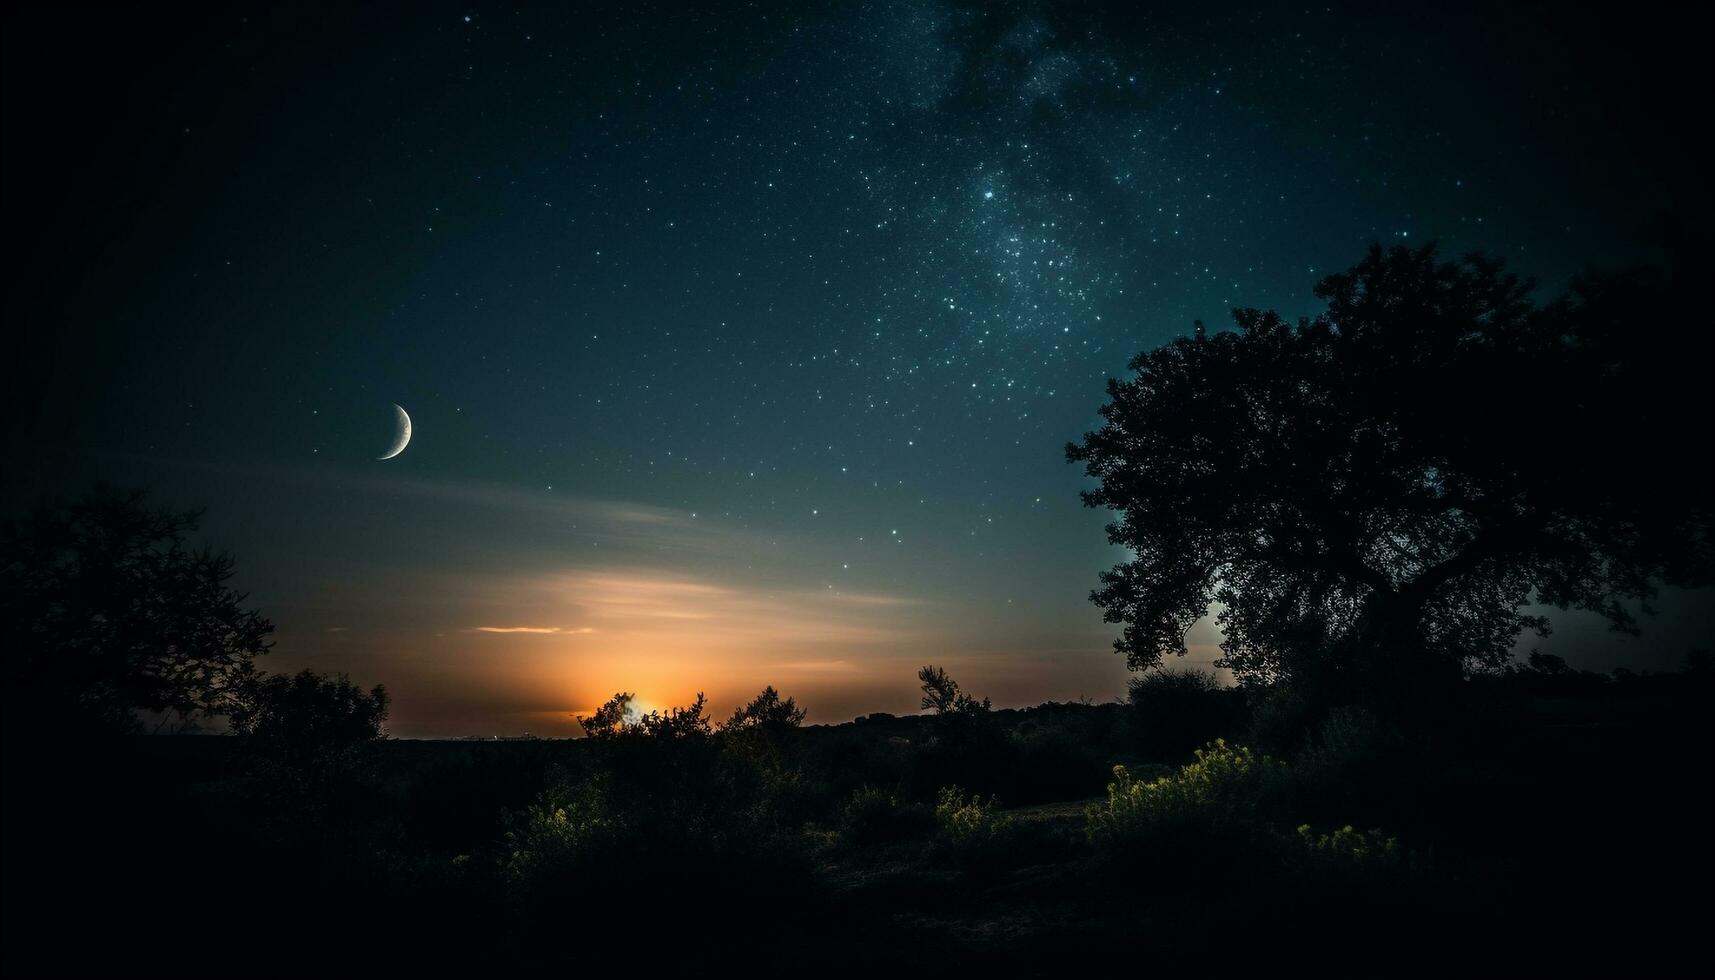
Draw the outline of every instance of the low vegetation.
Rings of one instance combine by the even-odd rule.
[[[1221,685],[1209,674],[1151,669],[1118,701],[999,709],[932,665],[918,672],[924,714],[809,727],[796,700],[769,686],[718,723],[705,700],[643,714],[624,691],[581,720],[584,738],[493,743],[395,741],[387,737],[388,692],[311,672],[271,675],[255,667],[269,628],[223,586],[227,563],[182,547],[186,516],[137,514],[134,500],[110,498],[36,531],[72,551],[54,574],[9,596],[15,606],[41,600],[40,623],[62,623],[67,603],[96,602],[102,629],[130,645],[76,716],[92,719],[45,753],[21,719],[50,717],[78,697],[64,664],[30,673],[49,650],[37,637],[7,698],[39,700],[6,720],[6,972],[98,975],[152,969],[282,975],[419,972],[515,973],[589,968],[593,956],[640,964],[660,950],[690,950],[711,963],[811,963],[825,973],[987,971],[1007,975],[1058,972],[1067,965],[1232,973],[1271,968],[1312,947],[1319,971],[1441,974],[1477,962],[1485,973],[1697,973],[1708,966],[1711,672],[1706,654],[1667,674],[1579,672],[1551,657],[1465,678],[1435,711],[1388,713],[1388,702],[1334,697],[1339,685]],[[98,540],[132,549],[118,595],[90,596],[76,552]],[[211,599],[182,622],[162,621],[182,586]],[[81,535],[75,524],[117,515],[133,535]],[[203,914],[190,967],[181,957],[187,909]],[[1446,922],[1509,924],[1449,936]]]

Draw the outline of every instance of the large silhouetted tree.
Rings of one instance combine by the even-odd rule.
[[[236,682],[250,675],[253,658],[268,651],[272,624],[244,605],[245,596],[229,587],[233,564],[228,554],[190,547],[186,539],[196,528],[201,513],[149,507],[142,494],[100,487],[77,501],[46,506],[0,528],[0,638],[9,726],[120,730],[136,727],[138,711],[182,720],[227,712]]]
[[[1402,689],[1505,663],[1519,632],[1548,625],[1523,611],[1532,601],[1599,611],[1622,630],[1634,627],[1629,601],[1647,601],[1659,583],[1696,584],[1711,579],[1707,309],[1686,291],[1688,278],[1660,273],[1581,277],[1562,298],[1536,303],[1533,286],[1482,255],[1446,263],[1433,248],[1372,250],[1358,265],[1317,284],[1327,312],[1293,325],[1272,311],[1235,310],[1237,330],[1178,340],[1134,358],[1131,379],[1110,381],[1100,428],[1066,450],[1100,484],[1083,495],[1087,505],[1118,510],[1108,537],[1134,556],[1105,574],[1092,599],[1125,628],[1116,645],[1136,670],[1183,651],[1187,629],[1218,602],[1226,664],[1244,681],[1317,680],[1351,692]]]

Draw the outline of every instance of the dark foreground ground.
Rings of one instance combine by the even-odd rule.
[[[1107,968],[1222,974],[1308,968],[1331,974],[1705,976],[1711,974],[1710,737],[1707,677],[1652,684],[1547,683],[1478,692],[1458,719],[1400,749],[1360,751],[1297,803],[1309,824],[1384,828],[1407,856],[1381,870],[1294,873],[1249,837],[1200,823],[1150,841],[1147,856],[1126,858],[1086,836],[1086,808],[1100,804],[1115,761],[1149,775],[1186,762],[1190,732],[1267,739],[1253,712],[1211,699],[1167,737],[1129,705],[1058,705],[998,714],[964,746],[930,719],[885,719],[796,731],[770,764],[766,806],[686,768],[729,756],[647,748],[594,763],[589,742],[382,742],[341,761],[258,759],[232,738],[153,738],[106,746],[12,746],[7,778],[4,944],[6,975],[375,975],[555,971],[874,975],[964,974],[1053,975]],[[1000,796],[1003,832],[966,847],[933,822],[934,789],[955,782]],[[522,863],[523,841],[626,822],[651,829],[552,866]],[[627,809],[594,811],[550,788],[604,782]],[[518,815],[546,799],[544,830],[529,838]],[[729,809],[766,813],[766,823],[734,823]],[[726,794],[700,810],[691,793]]]

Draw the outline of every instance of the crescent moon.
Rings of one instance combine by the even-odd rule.
[[[402,407],[395,403],[393,406],[397,414],[397,430],[395,441],[386,453],[377,459],[382,460],[394,458],[404,451],[412,436],[412,424],[409,415]]]

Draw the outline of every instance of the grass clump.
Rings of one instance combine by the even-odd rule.
[[[902,799],[894,792],[867,785],[857,789],[838,811],[836,822],[841,837],[849,843],[861,846],[902,842],[925,834],[934,824],[933,814],[923,805]]]
[[[959,786],[948,786],[939,791],[934,812],[935,826],[934,851],[944,862],[971,873],[987,873],[1017,862],[1025,832],[1020,821],[1001,810],[997,799],[968,794]]]

